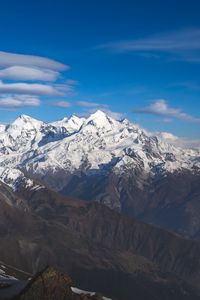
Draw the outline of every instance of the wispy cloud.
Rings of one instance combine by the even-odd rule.
[[[32,81],[36,80],[41,81],[55,81],[59,76],[59,72],[47,69],[39,69],[35,67],[19,66],[13,66],[3,69],[0,70],[0,78],[4,79],[15,80]]]
[[[12,96],[0,97],[0,109],[4,109],[11,110],[23,107],[32,107],[39,106],[40,104],[40,99],[37,97],[26,95],[22,95],[20,96]]]
[[[102,104],[94,102],[86,101],[78,101],[75,103],[79,106],[87,108],[108,108],[108,105],[106,104]]]
[[[124,118],[125,117],[123,113],[110,110],[111,109],[104,109],[102,110],[112,118],[116,120],[120,120]]]
[[[166,100],[162,99],[158,99],[160,100],[156,100],[149,105],[150,106],[141,107],[134,109],[134,112],[139,113],[155,115],[164,117],[165,118],[177,119],[185,121],[195,123],[199,123],[200,125],[200,118],[193,117],[193,116],[188,114],[184,112],[180,109],[178,108],[174,108],[169,106]]]
[[[71,106],[72,104],[70,102],[66,101],[59,101],[51,103],[51,105],[62,108],[66,108]]]
[[[54,86],[60,93],[70,96],[75,96],[77,94],[75,89],[78,84],[78,81],[74,80],[69,79],[71,80],[67,80],[63,83],[59,84],[54,84]]]
[[[69,69],[69,66],[66,65],[59,62],[55,60],[44,57],[31,55],[20,54],[5,52],[0,51],[0,66],[2,67],[17,66],[24,66],[35,67],[53,70],[61,71]]]
[[[70,85],[71,86],[75,86],[79,84],[79,81],[77,80],[72,79],[68,79],[67,81],[66,79],[66,84]]]
[[[61,95],[61,92],[53,86],[49,85],[42,84],[36,83],[3,83],[1,80],[0,83],[0,94],[18,94],[33,95],[48,96]]]
[[[186,89],[194,91],[200,91],[200,84],[196,82],[188,81],[184,81],[186,82],[181,82],[173,83],[168,86],[171,88],[177,88],[183,90],[183,89],[185,90]]]
[[[153,54],[156,59],[156,53],[161,53],[161,52],[176,55],[172,58],[193,62],[200,62],[200,56],[199,52],[200,48],[200,28],[189,29],[181,30],[159,34],[148,37],[137,39],[128,40],[120,41],[113,42],[97,46],[96,48],[103,49],[109,49],[113,51],[121,53],[125,52],[129,52],[142,53],[147,57],[153,58],[152,57]]]
[[[73,80],[66,80],[63,76],[62,72],[68,70],[69,66],[52,59],[45,57],[30,55],[11,53],[0,51],[0,80],[0,103],[0,107],[13,109],[20,108],[24,106],[39,106],[43,96],[55,97],[70,95],[74,95],[75,86],[77,85],[77,81]],[[58,105],[67,105],[62,101],[58,101]]]
[[[165,132],[152,132],[152,135],[156,135],[157,136],[162,140],[173,145],[183,148],[187,148],[200,149],[200,140],[196,139],[190,139],[185,137],[181,137],[171,134],[173,133]]]

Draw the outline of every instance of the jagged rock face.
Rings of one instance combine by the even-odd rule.
[[[50,268],[44,271],[37,274],[28,284],[25,288],[20,294],[20,295],[15,297],[15,299],[25,300],[48,299],[48,300],[55,299],[61,299],[65,300],[70,299],[76,299],[72,297],[74,295],[73,294],[70,287],[71,287],[72,283],[71,279],[65,275],[54,270]]]
[[[189,171],[169,173],[164,176],[156,178],[151,178],[142,185],[138,184],[143,182],[143,177],[142,179],[135,169],[135,175],[127,173],[119,177],[114,174],[107,176],[90,176],[89,178],[85,176],[80,177],[76,176],[71,177],[70,181],[62,191],[63,194],[73,196],[87,200],[95,199],[99,202],[104,204],[118,211],[138,218],[148,223],[155,224],[159,226],[176,232],[186,237],[200,239],[200,221],[199,217],[200,211],[200,174],[193,174]]]
[[[71,288],[73,285],[71,278],[64,274],[52,268],[46,268],[45,270],[40,272],[34,276],[25,288],[21,291],[19,295],[14,297],[13,300],[39,300],[37,299],[50,300],[62,299],[65,300],[103,300],[103,297],[97,295],[81,294],[77,294],[73,292]]]
[[[96,200],[120,212],[126,213],[146,221],[175,231],[185,236],[195,238],[200,238],[200,225],[198,215],[200,211],[199,204],[200,152],[193,150],[184,150],[165,143],[156,136],[152,136],[127,120],[121,121],[116,121],[101,111],[97,111],[88,118],[79,118],[74,115],[70,118],[47,124],[24,115],[15,120],[12,124],[1,128],[0,135],[0,179],[15,190],[24,188],[37,189],[44,185],[65,195],[71,195],[86,200]]]

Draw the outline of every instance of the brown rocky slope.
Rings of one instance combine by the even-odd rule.
[[[48,264],[60,268],[68,274],[84,289],[98,291],[110,296],[128,300],[133,294],[138,300],[148,299],[179,300],[183,299],[192,300],[199,299],[197,287],[200,277],[200,244],[189,240],[185,240],[175,235],[155,227],[121,215],[97,203],[87,203],[59,196],[58,194],[46,189],[32,190],[22,190],[18,195],[14,195],[7,187],[2,185],[0,199],[0,254],[1,260],[31,273],[35,273]],[[6,198],[13,200],[9,203]]]

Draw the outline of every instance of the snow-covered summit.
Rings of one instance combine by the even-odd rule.
[[[107,130],[111,130],[113,128],[112,126],[115,122],[115,120],[111,118],[102,111],[101,110],[97,110],[97,111],[89,116],[86,121],[86,124],[90,124],[96,126],[98,128],[103,128]]]
[[[43,123],[43,122],[26,115],[22,114],[24,115],[21,115],[8,126],[8,128],[22,128],[24,131],[25,129],[30,130],[34,128],[38,130]]]
[[[29,132],[34,131],[35,133],[40,130],[41,125],[42,127],[43,122],[35,119],[31,117],[24,115],[22,115],[20,116],[10,124],[5,127],[4,132],[5,135],[8,136],[14,140],[19,137],[25,133],[26,134]]]
[[[200,170],[200,152],[193,150],[188,150],[177,148],[165,142],[160,138],[147,133],[138,126],[126,120],[118,121],[110,117],[104,112],[98,110],[87,118],[84,118],[73,115],[60,121],[45,123],[25,115],[21,116],[0,131],[0,168],[19,169],[33,177],[55,176],[53,175],[62,173],[64,179],[66,174],[73,174],[80,171],[86,174],[106,172],[122,173],[128,170],[131,172],[138,169],[147,174],[153,174],[167,172],[173,172],[181,169]]]
[[[74,114],[69,118],[65,117],[61,120],[49,123],[50,124],[56,127],[62,127],[66,129],[66,132],[70,134],[71,133],[78,131],[81,127],[85,121],[85,118],[80,118]]]

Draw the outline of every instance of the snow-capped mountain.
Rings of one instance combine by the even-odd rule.
[[[87,118],[80,118],[74,115],[70,119],[65,118],[60,121],[49,123],[45,123],[25,115],[20,116],[11,124],[1,128],[0,135],[0,168],[15,168],[25,172],[32,176],[39,175],[39,177],[48,173],[65,172],[73,174],[80,171],[87,175],[95,173],[106,173],[112,171],[115,173],[122,173],[132,169],[138,168],[146,174],[156,175],[159,172],[173,172],[177,170],[184,169],[194,170],[200,168],[200,152],[193,150],[185,150],[177,148],[164,142],[155,136],[150,135],[137,126],[131,123],[127,120],[119,121],[113,119],[103,112],[98,110]]]
[[[193,183],[200,175],[200,152],[196,150],[179,148],[167,143],[160,137],[154,136],[127,120],[115,120],[102,111],[98,110],[87,118],[80,118],[75,115],[56,122],[47,123],[22,115],[9,125],[0,127],[0,179],[16,190],[22,185],[26,188],[37,188],[43,185],[66,195],[72,195],[87,200],[96,200],[105,204],[116,210],[134,215],[146,221],[161,224],[162,222],[169,223],[168,217],[165,222],[162,213],[166,213],[170,207],[175,212],[174,206],[189,203],[188,199],[199,193],[196,189],[199,185]],[[193,209],[190,201],[190,207],[185,206],[184,210],[195,215],[198,210]],[[192,229],[200,221],[191,222]]]

